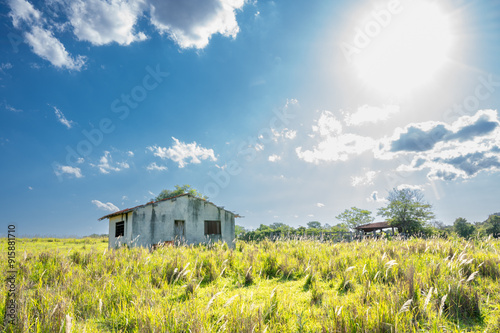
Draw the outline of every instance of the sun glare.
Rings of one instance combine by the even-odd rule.
[[[353,62],[358,74],[365,84],[383,93],[399,96],[408,94],[429,82],[446,61],[451,43],[451,34],[448,17],[441,12],[436,4],[423,1],[409,1],[402,4],[399,12],[394,15],[386,27],[382,27],[379,34],[373,37],[365,48],[361,49]]]

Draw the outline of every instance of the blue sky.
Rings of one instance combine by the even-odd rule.
[[[40,1],[10,0],[1,4],[0,99],[1,202],[4,224],[16,223],[19,235],[84,235],[107,232],[107,223],[96,219],[110,212],[144,203],[164,189],[180,184],[191,184],[216,204],[245,216],[236,223],[249,228],[280,221],[296,227],[315,220],[332,225],[339,223],[334,217],[351,205],[374,211],[383,206],[389,190],[396,187],[419,188],[434,208],[436,219],[450,225],[457,216],[480,222],[500,209],[500,118],[497,110],[500,102],[500,72],[497,58],[500,50],[500,5],[493,2],[467,1],[246,1],[242,0],[138,1]]]

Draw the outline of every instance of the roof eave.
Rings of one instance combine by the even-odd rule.
[[[135,210],[146,206],[164,201],[175,199],[179,197],[186,196],[195,198],[207,202],[220,209],[222,209],[232,214],[236,217],[244,217],[232,212],[227,210],[222,207],[220,207],[211,202],[207,200],[202,198],[196,197],[188,193],[183,193],[183,194],[168,198],[156,201],[152,201],[145,204],[134,207],[121,210],[104,216],[98,219],[100,221],[105,219],[108,218],[108,219],[119,215],[128,213]]]

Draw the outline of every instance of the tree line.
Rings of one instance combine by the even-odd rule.
[[[447,226],[440,222],[431,222],[435,217],[432,209],[432,205],[425,201],[422,192],[416,189],[404,188],[400,189],[396,188],[389,192],[386,206],[378,209],[377,215],[384,217],[389,226],[397,229],[399,233],[406,235],[424,235],[429,236],[436,235],[445,237],[453,233],[465,238],[491,235],[496,238],[500,238],[500,213],[491,214],[484,222],[469,223],[464,217],[457,218],[452,226]],[[297,228],[278,222],[268,225],[261,224],[257,229],[250,231],[241,226],[236,226],[236,236],[242,239],[255,240],[277,235],[288,235],[292,236],[299,235],[307,236],[352,231],[358,226],[371,223],[375,220],[371,211],[354,207],[345,210],[335,218],[342,222],[333,226],[327,224],[323,225],[318,221],[307,222],[307,227],[300,226]]]
[[[425,201],[423,194],[420,190],[407,188],[394,188],[389,193],[386,206],[378,209],[377,215],[383,217],[390,227],[394,227],[400,233],[407,235],[437,235],[446,236],[453,233],[465,238],[490,235],[500,239],[500,213],[491,214],[485,221],[472,223],[461,217],[457,218],[452,226],[448,226],[441,222],[430,222],[436,218],[432,210],[432,205]],[[246,230],[243,226],[235,225],[236,236],[243,239],[259,239],[276,235],[293,235],[308,236],[329,233],[339,233],[353,231],[357,226],[372,223],[375,219],[371,211],[354,207],[350,209],[346,209],[335,218],[342,222],[333,226],[327,224],[323,225],[318,221],[311,221],[307,223],[307,227],[301,226],[295,228],[279,221],[268,225],[261,224],[256,230]],[[151,201],[158,201],[187,193],[203,199],[209,199],[189,185],[176,185],[174,190],[164,190]]]

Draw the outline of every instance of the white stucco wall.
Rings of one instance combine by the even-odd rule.
[[[138,208],[132,212],[111,217],[109,220],[109,248],[116,247],[119,243],[131,246],[141,246],[148,247],[159,242],[174,240],[174,220],[185,220],[185,241],[189,244],[195,244],[207,242],[207,238],[204,233],[205,220],[217,221],[221,221],[221,234],[220,239],[226,242],[230,247],[234,246],[235,225],[234,218],[234,214],[205,201],[187,195],[176,198],[148,205]],[[114,236],[116,223],[124,220],[125,236],[117,240]]]

